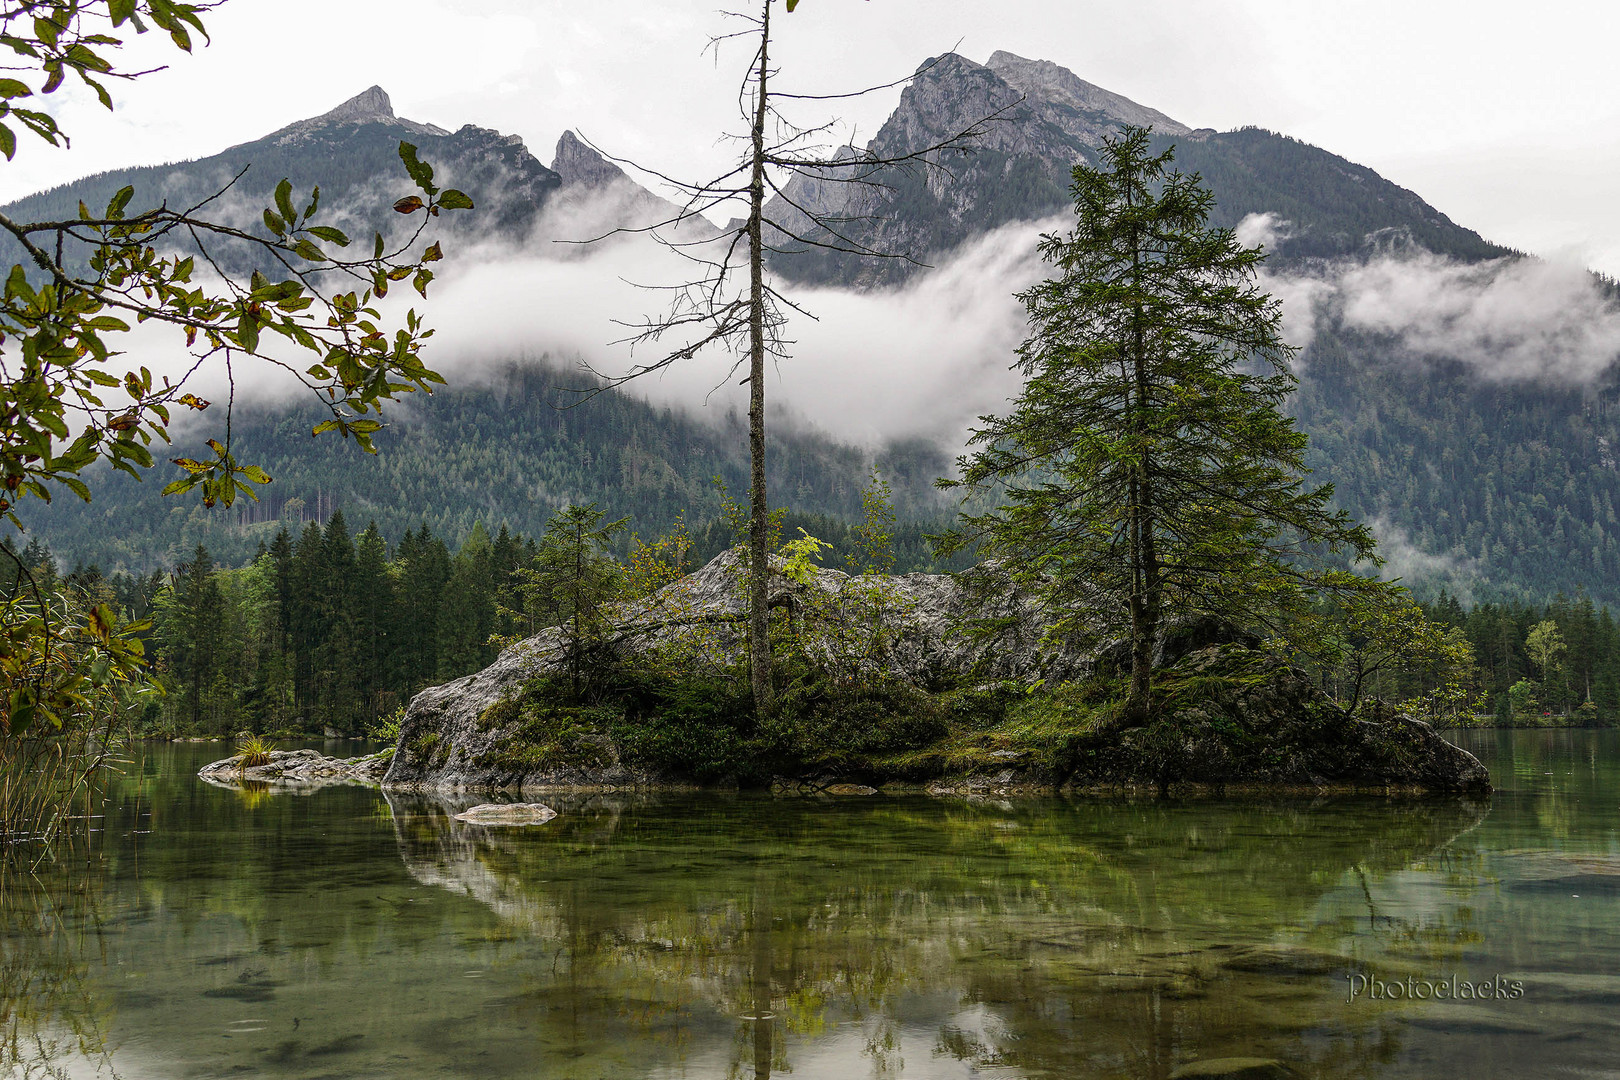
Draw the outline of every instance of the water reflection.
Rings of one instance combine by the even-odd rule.
[[[1471,747],[1494,765],[1499,789],[1492,806],[1347,800],[1245,804],[596,796],[554,800],[562,816],[539,828],[493,829],[452,820],[468,804],[339,787],[309,795],[212,789],[190,777],[208,751],[155,763],[109,799],[94,856],[0,883],[0,1076],[269,1077],[930,1077],[1165,1077],[1221,1060],[1278,1061],[1293,1075],[1335,1077],[1600,1073],[1620,1050],[1620,930],[1619,742],[1525,733]],[[1527,986],[1522,1001],[1345,1000],[1354,975],[1386,980],[1513,977]]]
[[[452,806],[422,799],[391,798],[402,862],[417,881],[474,896],[523,938],[556,943],[549,970],[503,1008],[538,1017],[569,1003],[569,1051],[595,1059],[634,1037],[649,1040],[650,1065],[702,1060],[716,1067],[690,1075],[983,1075],[1166,1076],[1191,1059],[1217,1057],[1277,1058],[1314,1075],[1356,1076],[1393,1049],[1381,1006],[1368,1010],[1369,1023],[1348,1031],[1344,996],[1348,974],[1367,971],[1402,980],[1425,963],[1454,959],[1474,940],[1467,928],[1385,912],[1374,886],[1430,858],[1482,819],[1484,808],[1460,803],[1347,802],[1267,805],[1120,803],[638,799],[595,795],[560,805],[561,817],[540,829],[495,829],[454,822]],[[572,1023],[581,998],[600,1004],[583,1027]],[[1391,1044],[1369,1058],[1362,1041]]]

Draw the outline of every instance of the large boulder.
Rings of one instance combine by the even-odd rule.
[[[774,750],[815,775],[778,777],[784,787],[904,782],[942,791],[1040,791],[1151,786],[1318,791],[1327,789],[1483,793],[1490,791],[1485,767],[1420,721],[1376,705],[1349,714],[1301,673],[1257,648],[1258,641],[1216,621],[1191,621],[1171,627],[1158,651],[1165,704],[1151,724],[1122,730],[1057,708],[1041,734],[987,733],[981,724],[956,741],[936,691],[955,686],[957,698],[1044,678],[1050,688],[1120,664],[1118,643],[1085,649],[1047,643],[1040,610],[992,563],[960,575],[850,576],[827,569],[786,566],[775,561],[768,594],[771,608],[784,611],[805,654],[849,692],[899,687],[864,724],[928,714],[936,721],[874,747],[849,738],[822,757],[795,744]],[[622,753],[613,733],[624,716],[608,708],[550,703],[536,678],[567,671],[567,640],[557,628],[516,643],[483,672],[419,693],[409,705],[385,786],[431,790],[593,791],[691,785],[688,778],[646,766],[666,758],[640,751]],[[643,669],[687,677],[735,672],[745,653],[745,576],[740,558],[729,551],[646,600],[612,606],[592,664],[638,663]],[[786,739],[809,741],[841,728],[800,716]],[[775,759],[752,762],[765,771],[783,767]],[[987,633],[964,632],[975,620]],[[1178,682],[1187,700],[1174,702]]]
[[[1076,677],[1091,670],[1091,656],[1079,650],[1043,648],[1039,611],[993,563],[959,575],[852,576],[816,566],[791,576],[782,560],[773,557],[768,604],[793,619],[812,659],[855,678],[881,677],[925,689],[969,677],[984,680]],[[522,693],[533,678],[566,672],[569,644],[561,628],[552,628],[512,645],[483,671],[419,693],[408,705],[395,758],[385,781],[391,787],[449,790],[593,788],[616,789],[673,783],[674,778],[624,765],[613,742],[604,736],[580,735],[564,751],[530,763],[509,751],[514,732],[492,719],[491,708]],[[746,569],[736,552],[728,551],[645,600],[610,606],[599,663],[653,659],[688,674],[733,670],[745,655]],[[963,633],[963,623],[975,619],[997,621],[996,632],[985,635]]]

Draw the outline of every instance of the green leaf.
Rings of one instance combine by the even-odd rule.
[[[414,183],[430,196],[438,193],[438,188],[432,184],[433,170],[430,165],[419,160],[417,146],[403,141],[399,144],[398,153]]]
[[[320,200],[320,189],[318,185],[313,186],[311,201],[303,212],[303,220],[307,222],[310,218],[314,217],[319,206]]]
[[[271,477],[264,472],[262,468],[253,465],[249,465],[244,467],[240,470],[241,474],[245,476],[254,483],[267,484],[271,482]]]
[[[31,96],[32,92],[31,88],[20,80],[9,78],[0,78],[0,97],[9,98]]]
[[[277,237],[285,236],[287,226],[281,217],[267,207],[263,212],[263,219],[268,229]]]
[[[291,184],[289,179],[283,178],[279,182],[274,190],[274,199],[281,218],[290,224],[297,220],[295,210],[291,200]]]
[[[455,189],[446,189],[440,196],[438,202],[440,208],[449,210],[458,209],[474,209],[474,202],[464,193]]]
[[[15,135],[8,126],[0,123],[0,150],[9,161],[14,157],[16,145]]]
[[[109,202],[105,217],[114,220],[119,220],[123,218],[125,209],[133,197],[134,193],[134,187],[126,185],[117,191]]]
[[[136,6],[136,0],[109,0],[109,12],[114,28],[120,25],[125,21],[135,16]]]
[[[351,242],[346,234],[336,228],[328,226],[314,226],[307,229],[311,234],[323,240],[342,246],[346,246]]]
[[[238,321],[236,337],[242,348],[250,352],[256,350],[259,339],[259,326],[256,317],[249,313],[243,312]]]
[[[109,110],[113,110],[113,103],[110,93],[103,84],[81,72],[81,80],[95,91],[102,105]]]
[[[375,234],[374,251],[374,258],[381,258],[385,249],[385,242],[382,234],[379,232]]]

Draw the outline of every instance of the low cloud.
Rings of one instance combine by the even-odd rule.
[[[1480,578],[1480,562],[1475,558],[1425,551],[1413,542],[1409,532],[1380,515],[1367,519],[1366,523],[1378,540],[1378,552],[1386,561],[1379,571],[1379,577],[1387,581],[1399,580],[1406,587],[1426,591],[1425,587],[1444,586],[1463,603],[1471,606],[1473,602],[1473,583]]]
[[[1262,274],[1260,284],[1283,302],[1285,339],[1297,346],[1306,346],[1325,323],[1386,339],[1400,354],[1416,359],[1460,362],[1482,377],[1498,382],[1539,381],[1568,384],[1590,383],[1620,359],[1620,305],[1606,295],[1598,279],[1578,263],[1564,259],[1512,258],[1466,263],[1406,245],[1365,259],[1346,259],[1318,264],[1303,272]],[[1237,230],[1241,241],[1271,245],[1287,236],[1288,223],[1270,213],[1246,217]]]
[[[1345,326],[1395,338],[1415,355],[1461,361],[1487,378],[1500,381],[1541,380],[1568,383],[1589,382],[1620,358],[1620,309],[1603,295],[1593,276],[1579,265],[1524,258],[1465,265],[1424,251],[1414,256],[1382,258],[1346,271],[1338,281],[1337,310]]]
[[[788,353],[768,375],[773,416],[872,447],[893,439],[923,438],[955,448],[982,413],[1003,411],[1022,383],[1011,367],[1015,349],[1029,331],[1016,294],[1050,272],[1036,251],[1037,238],[1066,224],[1057,218],[1002,227],[971,241],[898,289],[875,292],[782,286],[814,319],[790,312]],[[547,357],[620,374],[681,344],[672,337],[631,350],[624,342],[640,320],[661,315],[670,295],[662,288],[695,276],[691,260],[638,234],[623,234],[584,248],[557,240],[590,238],[627,215],[653,219],[658,208],[629,188],[593,199],[576,195],[558,200],[523,243],[447,239],[447,257],[425,303],[401,285],[384,304],[385,322],[400,323],[406,306],[416,306],[436,330],[424,356],[456,387],[488,382],[512,359]],[[1462,264],[1420,251],[1316,265],[1307,272],[1264,275],[1261,283],[1283,303],[1285,339],[1305,346],[1325,322],[1388,339],[1393,351],[1413,357],[1459,361],[1492,380],[1589,381],[1620,357],[1620,313],[1591,276],[1574,265],[1525,259]],[[737,386],[736,356],[714,348],[629,384],[630,393],[716,421],[745,406],[745,388]],[[176,378],[186,367],[174,333],[147,327],[129,337],[130,359]],[[252,364],[237,364],[238,403],[285,400],[299,390],[290,377]],[[1271,214],[1248,217],[1237,229],[1244,242],[1274,243],[1288,235],[1289,223]],[[223,367],[200,373],[197,391],[218,401],[224,396]]]
[[[1041,234],[1057,221],[1007,225],[971,242],[899,290],[863,293],[837,289],[781,287],[814,318],[789,311],[787,353],[768,375],[773,415],[869,446],[900,438],[929,438],[957,445],[978,414],[1001,409],[1022,383],[1009,366],[1028,328],[1015,294],[1046,273],[1035,247]],[[664,287],[693,277],[694,263],[638,235],[619,236],[588,248],[552,242],[556,238],[596,235],[618,208],[584,203],[564,220],[548,214],[534,241],[520,250],[448,251],[445,274],[434,284],[426,311],[436,331],[429,361],[456,384],[480,381],[502,360],[543,355],[576,359],[610,375],[657,359],[684,340],[672,336],[634,348],[624,342],[644,319],[661,317],[670,298]],[[712,348],[627,385],[630,392],[654,402],[717,418],[746,405],[746,389],[738,385],[737,356]]]
[[[1261,246],[1269,250],[1275,248],[1278,240],[1287,238],[1290,234],[1289,223],[1277,213],[1268,211],[1263,213],[1252,213],[1244,217],[1234,228],[1234,233],[1239,244],[1245,247]]]

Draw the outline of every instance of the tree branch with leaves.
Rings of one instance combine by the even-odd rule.
[[[100,463],[140,479],[157,464],[153,449],[169,443],[173,411],[210,408],[187,384],[198,372],[220,368],[229,392],[223,438],[206,438],[207,453],[170,458],[178,473],[164,494],[198,491],[205,506],[226,506],[271,479],[258,466],[237,460],[231,443],[230,415],[239,364],[281,368],[318,396],[330,415],[313,432],[335,431],[371,452],[385,402],[444,381],[421,360],[420,350],[432,333],[414,309],[386,318],[380,305],[394,283],[408,281],[424,298],[442,251],[437,241],[418,247],[432,218],[473,204],[463,192],[439,188],[413,145],[400,143],[399,157],[416,190],[392,203],[401,215],[420,215],[416,230],[393,244],[376,233],[369,254],[347,255],[350,237],[320,220],[320,188],[295,203],[290,181],[281,180],[256,229],[211,217],[235,180],[193,205],[137,207],[137,191],[126,186],[95,211],[81,202],[75,218],[29,222],[0,213],[0,231],[22,253],[0,290],[0,514],[20,529],[27,525],[26,499],[49,501],[63,489],[90,501],[92,468]],[[109,84],[150,73],[119,67],[116,53],[131,36],[161,31],[184,53],[206,35],[202,17],[214,4],[150,0],[0,0],[0,52],[14,59],[0,78],[0,152],[14,159],[19,131],[64,148],[70,141],[50,109],[50,96],[74,76],[113,109]],[[0,741],[15,739],[42,718],[63,732],[83,710],[72,689],[97,672],[130,679],[140,651],[124,644],[138,628],[120,624],[101,604],[62,623],[63,606],[19,589],[0,606],[0,637],[6,649],[0,709]],[[144,324],[172,329],[178,362],[174,378],[120,360],[119,337]],[[248,252],[246,275],[227,273],[218,254]]]

